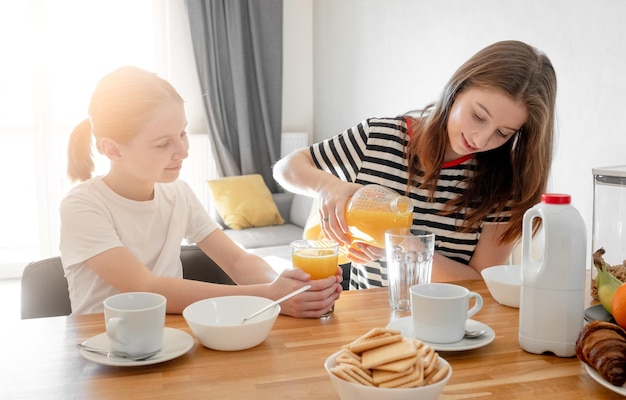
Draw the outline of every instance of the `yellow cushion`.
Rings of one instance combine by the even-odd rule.
[[[269,190],[260,174],[252,174],[240,176],[230,177],[207,181],[217,209],[225,223],[229,228],[238,230],[248,228],[283,224],[284,220],[280,214]]]

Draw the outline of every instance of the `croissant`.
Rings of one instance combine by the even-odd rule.
[[[617,325],[612,323],[601,321],[593,321],[586,325],[580,332],[576,342],[576,353],[579,359],[593,368],[606,380],[612,384],[618,386],[622,386],[626,381],[626,331]]]

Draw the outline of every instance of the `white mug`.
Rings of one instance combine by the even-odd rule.
[[[134,356],[140,356],[152,352],[160,350],[162,346],[166,311],[166,298],[160,294],[144,292],[129,292],[111,296],[104,301],[104,315],[107,335],[110,340],[110,350],[114,352],[124,352]]]
[[[415,337],[426,342],[444,344],[457,342],[463,339],[467,320],[477,313],[482,308],[483,300],[479,293],[473,292],[462,286],[444,283],[430,283],[411,286],[411,311]],[[468,310],[470,298],[474,298],[474,306]]]

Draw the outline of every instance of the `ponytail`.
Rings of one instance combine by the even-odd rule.
[[[68,147],[68,160],[67,173],[72,182],[81,181],[85,181],[91,178],[92,173],[94,170],[94,163],[92,159],[91,142],[91,124],[89,119],[86,119],[75,127],[70,136]]]

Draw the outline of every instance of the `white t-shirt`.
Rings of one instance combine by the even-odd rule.
[[[133,201],[120,196],[114,192],[102,181],[101,176],[82,183],[72,189],[62,202],[60,208],[61,224],[60,249],[65,275],[68,280],[72,312],[76,314],[102,312],[104,299],[119,292],[108,284],[86,265],[85,260],[112,248],[123,246],[134,255],[154,273],[161,276],[182,277],[182,267],[180,259],[180,246],[184,237],[194,244],[203,239],[218,227],[205,210],[189,186],[181,180],[165,184],[159,183],[155,185],[154,199],[149,201]]]

